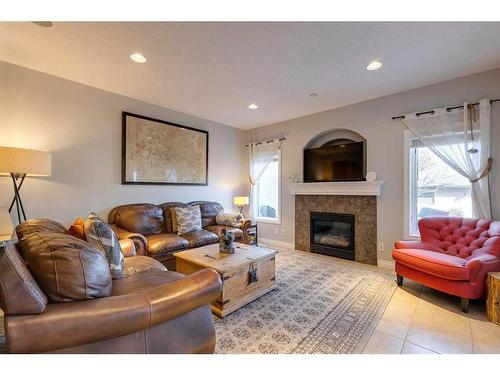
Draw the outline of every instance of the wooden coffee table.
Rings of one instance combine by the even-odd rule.
[[[275,255],[278,251],[261,247],[235,243],[235,254],[223,254],[219,252],[219,244],[214,244],[175,253],[176,261],[176,271],[187,275],[206,268],[212,268],[220,274],[223,284],[221,295],[211,304],[212,312],[219,317],[223,317],[263,295],[276,288],[275,279]]]

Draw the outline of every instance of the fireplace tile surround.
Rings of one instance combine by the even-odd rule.
[[[355,261],[368,264],[377,265],[377,196],[349,195],[295,195],[295,247],[297,250],[310,251],[310,212],[318,212],[348,214],[355,214]]]

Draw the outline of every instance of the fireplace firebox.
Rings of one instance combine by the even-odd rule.
[[[312,252],[324,254],[351,260],[355,260],[355,216],[350,214],[326,213],[320,212],[310,212],[310,248]]]

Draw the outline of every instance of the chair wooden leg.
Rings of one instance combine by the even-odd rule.
[[[397,284],[398,286],[402,286],[403,284],[403,276],[399,275],[397,275]]]
[[[461,301],[461,306],[462,310],[464,313],[468,313],[469,308],[469,304],[470,300],[467,298],[463,298],[462,296]]]

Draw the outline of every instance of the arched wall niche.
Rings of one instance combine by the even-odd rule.
[[[319,134],[314,137],[305,145],[304,149],[317,148],[336,140],[343,140],[355,142],[364,142],[366,148],[366,139],[358,133],[354,131],[347,129],[329,129]]]

